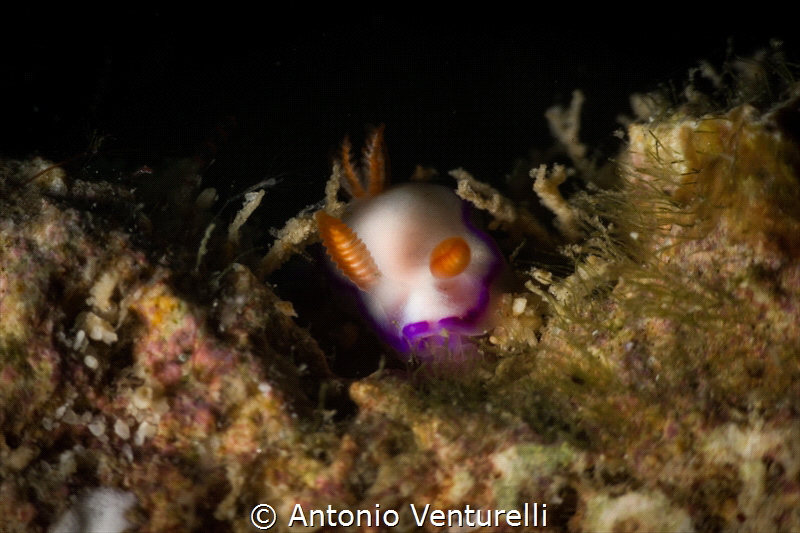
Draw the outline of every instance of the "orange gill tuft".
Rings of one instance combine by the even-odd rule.
[[[368,196],[375,196],[383,192],[386,179],[386,152],[384,140],[384,124],[382,124],[374,130],[370,143],[365,146],[364,153],[365,166],[369,170],[368,185]]]
[[[351,144],[348,137],[345,137],[342,143],[341,152],[341,164],[346,180],[344,184],[345,188],[353,197],[360,198],[366,196],[367,193],[363,187],[354,167],[351,157]]]
[[[386,177],[387,159],[384,138],[384,125],[382,124],[373,131],[371,138],[363,149],[363,163],[358,169],[353,163],[351,153],[352,147],[349,138],[345,137],[341,149],[341,166],[345,180],[342,185],[354,198],[373,197],[383,192],[386,184]]]

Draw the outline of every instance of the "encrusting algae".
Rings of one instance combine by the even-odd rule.
[[[270,273],[316,238],[310,211],[289,222],[265,260],[223,265],[217,274],[205,274],[212,257],[233,257],[249,213],[240,216],[222,244],[201,226],[179,260],[155,262],[144,244],[148,225],[129,194],[110,185],[83,182],[55,168],[20,187],[46,163],[4,163],[0,181],[0,509],[4,531],[57,531],[98,499],[118,508],[117,530],[153,531],[210,529],[252,532],[251,511],[268,503],[279,516],[273,531],[290,531],[317,511],[353,531],[455,531],[438,520],[495,517],[497,531],[537,530],[568,531],[800,531],[800,347],[800,148],[800,87],[788,83],[784,100],[772,106],[746,98],[752,77],[741,76],[743,101],[716,108],[690,90],[690,102],[674,110],[660,104],[628,127],[626,146],[616,160],[619,186],[562,199],[557,188],[565,169],[533,168],[541,198],[556,215],[559,234],[545,237],[571,257],[575,268],[565,277],[512,262],[520,289],[503,295],[498,326],[478,344],[484,357],[462,376],[382,369],[365,378],[350,381],[333,375],[316,340],[294,322],[296,306],[281,300],[253,271]],[[529,236],[547,233],[524,209],[459,169],[459,194],[491,214],[494,230]],[[82,210],[75,194],[130,204],[141,227],[135,235],[111,218]],[[575,120],[560,140],[572,143],[573,166],[589,181],[594,171],[578,144]],[[336,212],[336,171],[328,192],[328,207]],[[522,509],[528,525],[513,526]],[[200,288],[191,297],[186,279]]]

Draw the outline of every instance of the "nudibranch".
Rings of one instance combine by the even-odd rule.
[[[351,160],[349,140],[345,139],[342,148],[341,167],[345,188],[354,196],[341,220],[321,210],[315,214],[325,250],[341,276],[357,288],[364,308],[384,339],[402,354],[413,355],[423,361],[444,357],[459,359],[463,354],[463,337],[481,335],[492,327],[498,295],[496,285],[504,266],[503,256],[491,238],[471,222],[471,206],[446,187],[427,183],[411,183],[385,190],[386,161],[382,127],[376,130],[364,151],[364,176],[356,170]]]

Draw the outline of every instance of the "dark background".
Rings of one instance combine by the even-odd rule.
[[[320,199],[333,154],[346,133],[360,146],[368,124],[386,123],[386,137],[395,181],[406,179],[417,163],[445,171],[462,166],[482,180],[498,183],[533,147],[544,148],[553,143],[542,113],[554,103],[568,104],[574,88],[586,94],[581,137],[601,158],[613,155],[617,114],[629,112],[629,94],[660,89],[680,93],[690,68],[703,58],[719,63],[729,54],[746,55],[769,44],[770,30],[728,36],[722,27],[694,35],[625,29],[611,25],[588,32],[504,13],[503,18],[487,15],[459,21],[369,16],[308,20],[308,12],[264,18],[248,12],[232,13],[138,10],[116,13],[38,13],[30,9],[21,19],[19,35],[4,34],[2,92],[6,94],[0,140],[0,155],[10,157],[43,156],[57,163],[91,150],[98,135],[105,136],[99,151],[120,155],[130,168],[161,165],[168,158],[202,154],[211,161],[207,140],[213,145],[215,163],[206,172],[205,184],[217,187],[223,199],[271,176],[283,178],[275,190],[276,220],[290,217],[302,206]]]

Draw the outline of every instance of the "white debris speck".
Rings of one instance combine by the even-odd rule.
[[[131,400],[134,406],[138,409],[142,410],[146,409],[150,407],[152,401],[153,391],[151,387],[146,386],[142,386],[137,388],[132,397]]]
[[[89,430],[94,436],[98,437],[104,434],[106,430],[106,426],[104,421],[100,420],[96,420],[87,426]]]
[[[109,345],[115,343],[118,337],[111,324],[94,313],[88,312],[83,316],[84,322],[83,326],[88,332],[89,337],[93,340],[101,341]]]
[[[133,454],[131,446],[127,443],[126,443],[122,446],[121,450],[123,455],[129,462],[133,462],[134,457]]]
[[[74,450],[68,450],[60,454],[59,458],[59,462],[58,469],[59,473],[62,477],[66,477],[71,475],[77,472],[77,463]]]
[[[149,424],[145,421],[140,424],[137,429],[135,433],[134,440],[134,445],[140,446],[144,443],[145,435],[147,431],[146,426]]]
[[[522,314],[525,310],[527,305],[527,301],[524,297],[520,297],[513,300],[512,308],[512,312],[514,316],[518,316]]]
[[[140,424],[135,433],[134,438],[134,444],[138,445],[142,445],[146,439],[152,438],[156,435],[158,427],[145,421]]]
[[[98,368],[99,364],[97,358],[91,355],[86,355],[84,358],[84,364],[89,368],[95,370]]]
[[[75,339],[73,345],[73,349],[77,351],[84,349],[84,343],[86,339],[86,334],[84,330],[81,329],[77,331]]]
[[[200,210],[205,210],[209,209],[218,198],[217,192],[215,188],[206,188],[199,194],[195,200],[195,207]]]
[[[89,491],[81,496],[75,505],[63,515],[50,531],[52,533],[93,532],[121,533],[134,525],[124,515],[136,504],[136,498],[133,493],[111,488],[97,488]]]
[[[63,416],[61,418],[64,423],[71,425],[75,425],[80,423],[81,421],[77,414],[71,409],[64,412]]]
[[[100,312],[104,313],[109,312],[112,308],[111,298],[119,277],[118,273],[114,271],[107,271],[102,274],[90,290],[91,297],[87,299],[87,305],[92,305]]]
[[[130,429],[128,425],[121,419],[117,419],[114,425],[114,430],[115,434],[121,438],[121,439],[126,440],[130,437]]]

